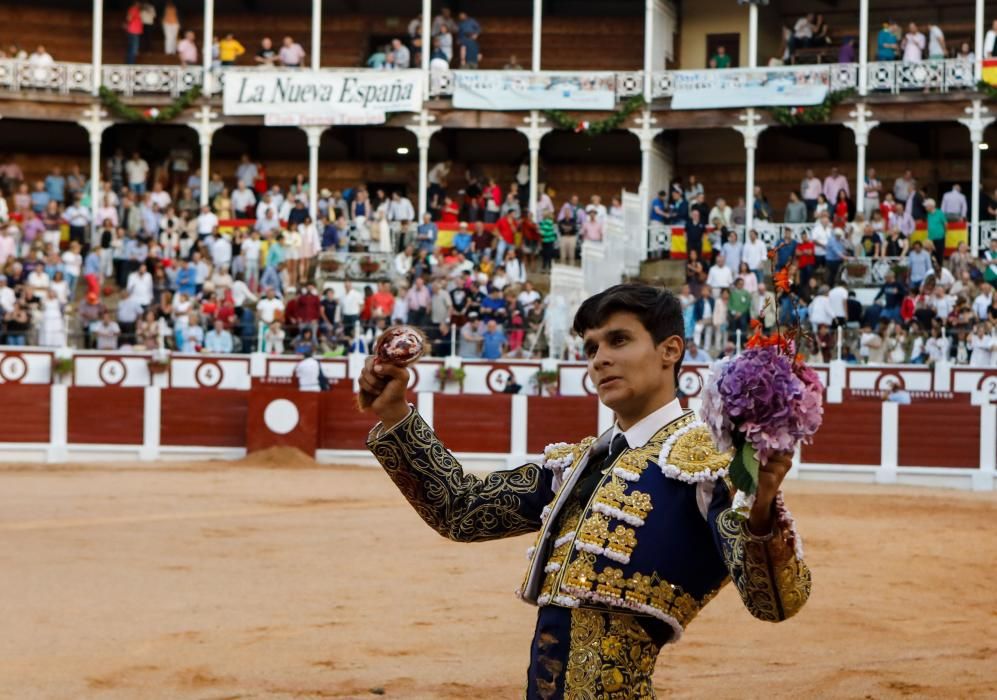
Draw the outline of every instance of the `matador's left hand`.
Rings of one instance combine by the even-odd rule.
[[[784,479],[792,467],[792,453],[785,452],[770,455],[767,462],[759,467],[758,487],[754,504],[750,512],[748,525],[751,532],[757,535],[765,535],[771,532],[774,524],[773,520],[772,505]]]

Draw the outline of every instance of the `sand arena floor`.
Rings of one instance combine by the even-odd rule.
[[[201,464],[141,468],[0,470],[0,698],[194,698],[208,700],[244,698],[515,698],[521,689],[535,611],[511,596],[522,575],[527,538],[472,545],[446,542],[422,524],[380,470],[352,468],[297,469]],[[812,598],[797,619],[776,626],[753,620],[729,586],[692,624],[681,643],[661,654],[655,678],[662,696],[684,698],[997,698],[997,494],[789,482],[787,499],[801,526],[815,582]]]

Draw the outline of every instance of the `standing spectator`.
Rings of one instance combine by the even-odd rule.
[[[279,58],[281,65],[287,68],[300,68],[306,55],[303,47],[290,36],[284,36],[282,44],[279,53]]]
[[[731,67],[731,56],[727,54],[725,46],[719,44],[716,48],[716,53],[710,58],[711,66],[718,69],[725,69]]]
[[[739,276],[734,282],[734,287],[730,292],[728,304],[728,329],[731,334],[735,334],[740,331],[742,338],[746,338],[748,331],[748,323],[751,311],[751,294],[745,290],[744,280]]]
[[[667,201],[667,193],[663,190],[658,192],[657,197],[652,200],[649,219],[652,224],[660,224],[664,225],[666,221]]]
[[[541,242],[541,255],[542,261],[541,270],[544,272],[550,272],[555,252],[555,245],[557,242],[557,233],[553,218],[553,211],[547,211],[544,214],[539,227]],[[990,267],[997,267],[997,261],[996,263]]]
[[[423,215],[423,223],[418,226],[416,238],[418,250],[430,253],[434,253],[438,234],[438,227],[436,223],[432,221],[432,215],[428,212]]]
[[[507,339],[504,331],[493,318],[487,322],[486,330],[481,334],[481,357],[484,359],[495,360],[501,358],[507,344]]]
[[[992,58],[995,53],[995,48],[997,48],[997,18],[992,23],[991,29],[986,32],[983,48],[984,56],[986,58]]]
[[[917,185],[916,179],[914,178],[910,169],[906,169],[902,176],[896,178],[893,189],[893,194],[895,201],[901,204],[906,204],[911,195],[916,191]]]
[[[896,61],[899,54],[899,34],[895,25],[890,22],[886,22],[882,26],[877,35],[876,60],[882,62]]]
[[[411,201],[396,189],[391,195],[391,199],[388,205],[387,214],[387,220],[390,222],[410,222],[415,220],[415,212]]]
[[[785,210],[783,219],[785,223],[805,223],[808,219],[808,210],[806,205],[795,192],[789,192],[789,201]]]
[[[176,49],[176,53],[182,67],[198,65],[198,47],[196,41],[194,32],[190,31],[186,31],[183,38],[178,42]]]
[[[131,3],[126,14],[125,25],[125,29],[127,41],[126,56],[126,64],[131,65],[136,63],[139,51],[141,39],[143,32],[143,25],[141,13],[141,4],[136,1]]]
[[[447,7],[442,7],[439,14],[432,19],[431,32],[434,37],[438,35],[442,32],[442,27],[446,26],[451,33],[457,33],[458,29],[458,25],[452,16],[451,8]]]
[[[811,218],[814,217],[815,210],[819,196],[822,192],[822,184],[819,178],[815,177],[813,169],[808,168],[802,181],[801,180],[800,193],[801,197]]]
[[[930,23],[928,29],[928,58],[932,60],[944,60],[948,53],[943,30],[937,23]]]
[[[233,336],[225,327],[224,322],[220,319],[216,319],[213,324],[213,328],[205,334],[204,343],[204,350],[208,352],[228,354],[233,352],[234,346]]]
[[[908,26],[908,30],[901,43],[903,51],[903,62],[908,63],[916,63],[923,61],[923,54],[926,47],[926,39],[923,33],[920,32],[915,22],[910,22]]]
[[[603,225],[598,219],[598,213],[594,210],[589,210],[587,219],[582,226],[582,234],[583,240],[595,242],[601,242],[603,238]]]
[[[708,216],[704,221],[710,224],[716,226],[719,220],[721,226],[729,228],[732,226],[732,210],[723,197],[718,197],[713,208],[709,212]]]
[[[866,218],[871,218],[874,212],[880,210],[880,200],[883,188],[882,182],[877,178],[875,168],[869,167],[865,179],[863,211]]]
[[[467,17],[466,13],[461,12],[459,16],[462,17],[461,24],[462,29],[459,34],[460,54],[460,63],[462,68],[467,69],[476,70],[482,58],[479,47],[478,38],[480,31],[476,21]],[[479,31],[471,33],[465,33],[464,29],[471,30],[478,27]]]
[[[168,55],[174,55],[177,51],[177,41],[180,25],[177,8],[174,2],[171,0],[165,4],[162,22],[162,26],[164,37],[164,52]]]
[[[913,243],[912,249],[908,254],[909,271],[911,284],[915,287],[919,287],[932,270],[931,255],[924,248],[922,242],[918,240]]]
[[[237,59],[245,53],[245,49],[239,41],[235,39],[234,34],[230,32],[226,34],[222,40],[218,43],[218,58],[222,66],[233,66]]]
[[[927,229],[927,234],[928,240],[933,244],[933,254],[935,258],[941,262],[944,255],[947,220],[946,215],[936,207],[936,203],[934,199],[929,198],[924,200],[924,206],[926,211]]]
[[[273,47],[273,43],[270,37],[263,37],[261,41],[261,46],[254,57],[254,61],[258,66],[266,68],[271,68],[275,66],[279,56]]]
[[[736,232],[731,230],[727,236],[727,240],[722,244],[721,251],[726,265],[736,277],[740,268],[740,264],[742,259],[743,247]]]
[[[65,194],[67,183],[60,167],[56,166],[46,178],[44,182],[45,190],[49,195],[49,199],[61,206],[65,201]]]
[[[966,197],[961,191],[961,187],[958,183],[954,183],[950,191],[945,193],[942,198],[940,209],[948,221],[962,221],[967,218],[968,210],[968,206]]]
[[[391,68],[398,69],[407,69],[411,67],[411,54],[409,49],[399,38],[394,38],[391,43],[392,49],[392,53]]]
[[[843,239],[843,230],[840,228],[834,228],[831,237],[828,241],[826,248],[826,261],[827,273],[826,282],[833,283],[836,281],[839,269],[848,255],[848,249],[846,244]]]
[[[458,351],[460,357],[468,359],[478,359],[481,355],[481,348],[483,341],[483,330],[479,316],[477,312],[470,312],[468,315],[468,322],[461,328],[460,335],[460,341]]]
[[[245,181],[240,180],[236,190],[232,193],[231,198],[232,207],[236,218],[245,219],[250,219],[254,218],[255,212],[256,198],[254,192],[248,188]]]
[[[747,263],[749,268],[756,276],[760,282],[764,279],[765,269],[765,265],[767,261],[767,249],[765,243],[759,239],[758,232],[754,229],[750,229],[748,237],[748,242],[744,244],[742,255],[742,260]]]
[[[29,57],[28,62],[31,67],[40,68],[51,66],[54,62],[53,57],[48,53],[43,45],[38,45],[35,51]]]
[[[63,212],[63,218],[69,225],[70,240],[76,242],[81,246],[86,243],[86,232],[90,222],[91,213],[89,209],[81,205],[81,197],[76,195],[72,204]]]
[[[137,150],[125,164],[128,186],[131,191],[137,195],[142,196],[145,192],[149,169],[148,163],[142,158]]]
[[[843,191],[846,196],[850,196],[849,186],[846,178],[840,174],[837,167],[832,167],[829,175],[825,178],[822,191],[829,202],[837,202],[839,198],[839,192]]]
[[[715,264],[710,269],[705,283],[713,290],[714,298],[718,298],[721,292],[728,289],[732,286],[734,278],[733,271],[725,265],[726,261],[724,255],[721,253],[717,256]]]
[[[112,320],[110,311],[104,310],[99,321],[95,321],[90,327],[90,332],[96,339],[96,349],[101,350],[116,350],[118,347],[118,341],[121,331],[119,324]]]

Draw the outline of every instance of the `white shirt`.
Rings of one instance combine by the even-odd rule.
[[[320,368],[319,361],[313,357],[309,357],[300,361],[296,366],[294,370],[294,374],[298,381],[299,391],[318,392],[322,390],[319,382]]]
[[[135,299],[141,306],[146,306],[152,303],[153,299],[153,281],[151,273],[147,272],[143,274],[136,271],[130,274],[127,281],[127,288],[129,295]]]
[[[259,267],[262,247],[261,240],[249,238],[242,241],[241,249],[241,253],[248,267]]]
[[[197,231],[199,235],[210,235],[218,225],[219,219],[213,212],[201,213],[197,218]]]
[[[341,300],[341,314],[345,316],[359,316],[364,299],[363,293],[353,288],[344,294]]]
[[[172,201],[170,194],[165,189],[157,192],[155,191],[149,194],[151,202],[159,207],[160,211],[165,211]]]
[[[829,308],[834,317],[843,318],[847,318],[847,304],[848,292],[846,288],[842,286],[835,286],[828,292],[828,298]]]
[[[992,29],[986,32],[984,43],[984,57],[991,57],[995,48],[995,44],[997,44],[997,33]]]
[[[733,283],[733,273],[727,266],[714,265],[710,270],[706,282],[711,288],[716,290],[729,288]]]
[[[820,325],[832,325],[834,318],[831,309],[828,297],[827,295],[818,295],[812,301],[810,307],[810,316],[811,322],[814,328]]]
[[[944,40],[944,34],[940,26],[934,25],[929,28],[929,57],[944,57],[944,50],[942,47]]]
[[[31,54],[28,60],[29,64],[33,67],[43,67],[52,65],[54,63],[54,59],[49,53],[45,52],[41,53],[36,52]]]
[[[767,249],[765,244],[760,238],[752,242],[750,240],[744,244],[742,252],[742,261],[748,264],[749,269],[753,271],[761,269],[767,257]]]
[[[811,238],[815,246],[815,256],[822,256],[826,255],[826,246],[832,233],[830,222],[826,228],[821,222],[817,222],[811,229]]]
[[[273,299],[266,298],[262,299],[258,302],[256,307],[257,313],[262,321],[268,324],[273,322],[277,311],[284,311],[284,302],[275,296]]]
[[[388,205],[387,218],[390,221],[411,221],[415,220],[415,212],[411,202],[408,198],[402,197],[397,201],[391,200]]]
[[[4,313],[9,313],[13,310],[16,303],[16,295],[13,289],[8,286],[0,287],[0,310]]]
[[[232,244],[226,236],[218,236],[211,245],[211,255],[215,266],[219,268],[226,268],[230,265],[232,258]]]
[[[136,184],[145,184],[149,169],[148,163],[142,159],[130,160],[126,161],[125,166],[129,185]]]
[[[256,200],[254,192],[248,188],[242,189],[238,188],[232,192],[231,198],[232,206],[235,211],[242,211],[252,208]]]

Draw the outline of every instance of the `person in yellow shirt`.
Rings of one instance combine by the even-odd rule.
[[[219,60],[223,66],[233,65],[238,57],[245,53],[245,49],[234,37],[233,33],[227,33],[219,44]]]

